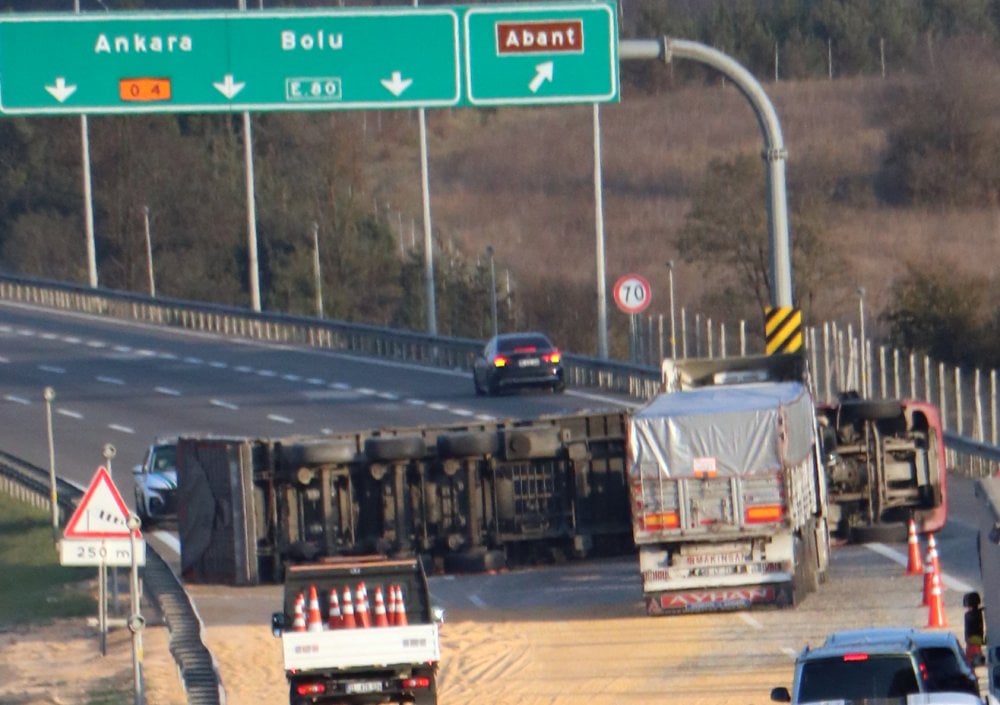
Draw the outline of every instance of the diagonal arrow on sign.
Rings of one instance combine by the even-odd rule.
[[[233,99],[245,86],[245,82],[235,82],[233,74],[225,74],[223,82],[214,82],[213,86],[228,99]]]
[[[413,83],[412,79],[403,79],[400,71],[393,71],[390,79],[381,79],[381,84],[395,96],[398,97]]]
[[[46,85],[45,90],[53,96],[59,103],[63,103],[67,99],[76,91],[77,85],[67,85],[64,77],[57,77],[55,80],[55,85]]]
[[[532,93],[537,93],[544,81],[552,82],[554,74],[554,62],[550,61],[536,65],[536,74],[529,84],[529,88]]]

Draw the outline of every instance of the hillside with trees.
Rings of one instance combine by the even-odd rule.
[[[675,36],[700,41],[732,55],[758,77],[776,106],[789,152],[787,173],[796,301],[811,322],[856,320],[860,287],[883,339],[951,363],[1000,367],[998,287],[993,264],[1000,252],[1000,110],[1000,2],[992,0],[818,0],[811,2],[752,0],[621,0],[621,37]],[[596,351],[596,285],[592,106],[427,111],[438,330],[441,334],[484,339],[491,332],[488,246],[494,251],[502,328],[544,328],[564,348],[589,355]],[[623,62],[621,103],[600,106],[608,289],[619,274],[638,271],[653,283],[653,316],[667,314],[668,263],[673,263],[678,305],[718,323],[745,320],[753,333],[770,295],[761,136],[750,109],[736,89],[710,70],[679,62]],[[313,232],[318,236],[326,317],[425,330],[423,233],[417,119],[413,111],[255,114],[252,121],[262,302],[265,310],[314,313]],[[89,124],[99,279],[103,287],[143,292],[148,288],[144,228],[148,215],[158,295],[249,306],[241,115],[91,116]],[[79,119],[49,117],[0,119],[0,267],[7,272],[86,284]],[[194,3],[82,0],[84,11],[189,8]],[[610,304],[613,354],[625,355],[628,320]],[[7,2],[12,11],[63,11],[70,2]],[[325,3],[299,2],[282,6],[322,7]],[[328,6],[396,3],[328,2]],[[234,3],[195,3],[229,9]]]

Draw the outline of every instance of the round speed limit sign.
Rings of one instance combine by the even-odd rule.
[[[626,274],[618,279],[614,286],[614,296],[616,303],[621,311],[627,314],[638,314],[645,310],[651,303],[651,289],[648,281],[643,277],[637,274]]]

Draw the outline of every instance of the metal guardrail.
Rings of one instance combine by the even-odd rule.
[[[144,588],[155,602],[170,631],[169,648],[177,664],[189,705],[225,705],[225,694],[214,658],[205,645],[202,637],[204,626],[178,578],[154,548],[146,544],[146,564],[141,570]],[[49,473],[16,457],[0,451],[0,491],[28,504],[51,512],[51,493]],[[63,525],[83,496],[83,491],[67,481],[56,478],[59,525]]]
[[[0,299],[54,308],[261,341],[293,344],[402,361],[445,369],[471,370],[476,355],[484,345],[481,340],[454,338],[311,317],[252,311],[244,308],[163,298],[20,277],[0,276]],[[658,385],[659,371],[656,367],[630,364],[564,353],[564,372],[569,385],[595,388],[645,399],[653,395]]]

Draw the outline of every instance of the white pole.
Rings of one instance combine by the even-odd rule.
[[[95,232],[89,140],[89,130],[88,115],[80,115],[81,151],[84,205],[85,211],[85,230],[89,285],[93,288],[98,287],[98,277],[96,261]],[[81,13],[80,0],[74,0],[74,13]]]
[[[249,112],[243,111],[243,130],[245,173],[245,187],[247,206],[248,266],[252,310],[256,312],[261,311],[261,299],[258,258],[258,245],[256,224],[255,185],[251,117]],[[239,11],[247,11],[246,0],[239,0]]]
[[[670,315],[670,340],[671,358],[676,360],[677,356],[676,328],[675,309],[674,278],[674,263],[671,259],[668,264],[669,299]]]
[[[156,294],[155,286],[154,269],[152,255],[149,210],[149,206],[143,205],[144,232],[147,261],[147,268],[149,292],[151,298],[155,298]]]
[[[608,358],[608,322],[605,259],[605,243],[603,209],[601,146],[600,119],[599,104],[594,103],[593,108],[593,178],[594,184],[597,287],[598,341],[598,357],[604,359]]]
[[[313,222],[313,260],[315,300],[315,304],[317,317],[322,318],[324,317],[322,285],[318,235],[319,227],[317,222]]]

